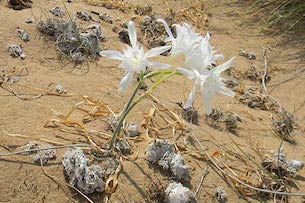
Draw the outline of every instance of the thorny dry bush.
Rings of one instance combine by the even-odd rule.
[[[165,30],[163,25],[159,22],[157,22],[157,18],[153,15],[148,16],[147,14],[146,16],[144,16],[140,24],[142,34],[144,35],[144,40],[146,40],[151,49],[152,48],[161,46],[165,46],[167,43],[165,42],[166,36]],[[169,53],[167,52],[166,52],[162,54],[164,55]]]
[[[15,10],[20,10],[28,8],[31,8],[31,4],[34,3],[30,0],[8,0],[9,7],[13,8]]]
[[[242,119],[237,115],[230,111],[228,111],[222,112],[222,111],[214,108],[211,114],[206,116],[206,122],[211,126],[217,129],[221,129],[219,130],[225,129],[230,132],[234,134],[238,133],[236,131],[238,126],[238,122],[242,122]]]
[[[283,139],[290,142],[294,142],[294,140],[292,140],[292,138],[294,130],[298,129],[299,127],[297,120],[297,118],[292,114],[286,111],[285,109],[281,108],[279,110],[274,113],[271,117],[272,127],[273,132],[278,135]]]
[[[182,103],[177,103],[180,108],[180,113],[182,118],[189,123],[197,125],[199,121],[199,117],[198,110],[196,110],[194,106],[192,106],[186,109],[183,108]]]
[[[153,180],[152,178],[150,185],[148,185],[147,190],[148,191],[146,191],[150,200],[156,202],[164,202],[166,198],[166,192],[165,194],[166,187],[159,179]]]
[[[37,28],[40,33],[44,36],[46,40],[50,40],[55,42],[56,50],[58,51],[60,60],[63,62],[66,60],[73,62],[75,66],[80,65],[87,60],[92,61],[99,59],[99,53],[101,50],[99,43],[101,38],[103,38],[100,25],[96,24],[93,24],[87,27],[87,29],[80,29],[74,20],[66,20],[59,18],[48,18],[47,20],[41,21],[37,24]]]
[[[241,102],[245,104],[251,108],[257,108],[263,110],[267,110],[272,112],[271,121],[271,127],[273,132],[278,135],[283,139],[290,142],[295,142],[291,139],[293,135],[293,131],[300,128],[299,123],[296,117],[285,109],[281,105],[278,100],[271,96],[270,95],[258,92],[256,87],[241,87],[237,88],[237,92],[238,91],[236,96]]]

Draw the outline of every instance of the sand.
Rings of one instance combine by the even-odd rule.
[[[85,95],[106,103],[117,113],[121,110],[132,92],[132,87],[121,93],[117,91],[119,82],[123,75],[123,71],[117,67],[119,62],[105,58],[74,68],[71,62],[60,63],[53,42],[46,42],[36,29],[36,23],[52,15],[47,11],[55,6],[63,7],[62,0],[53,1],[37,1],[32,4],[32,8],[19,11],[9,8],[6,1],[0,1],[0,49],[0,68],[7,71],[13,68],[27,67],[29,73],[11,86],[20,94],[39,94],[40,90],[45,90],[50,83],[62,85],[72,96],[66,97],[46,95],[37,99],[24,101],[4,89],[0,89],[1,112],[0,117],[0,153],[7,153],[10,145],[12,150],[27,143],[30,139],[8,136],[5,132],[43,138],[67,144],[87,141],[82,135],[61,132],[57,129],[45,128],[44,125],[51,119],[55,117],[52,110],[66,114],[73,106],[83,100],[82,96]],[[244,13],[245,5],[207,1],[205,5],[207,22],[195,30],[204,35],[208,31],[212,34],[211,44],[228,59],[233,56],[237,56],[233,66],[235,70],[244,72],[249,69],[249,62],[259,71],[264,71],[264,63],[262,47],[266,47],[269,64],[269,74],[271,81],[267,83],[268,92],[274,88],[271,93],[287,111],[296,114],[300,128],[304,124],[304,106],[305,98],[304,62],[299,55],[301,48],[292,44],[281,44],[281,38],[258,34],[259,19],[249,24],[249,16]],[[236,142],[242,150],[258,163],[262,160],[258,152],[263,155],[270,150],[277,150],[281,142],[280,138],[273,133],[270,127],[272,111],[266,111],[250,108],[239,102],[237,98],[231,98],[220,95],[213,99],[213,106],[224,111],[230,110],[242,118],[242,122],[238,122],[237,134],[233,134],[224,129],[216,129],[206,123],[205,114],[199,90],[194,104],[199,114],[199,125],[187,124],[204,146],[209,154],[220,153],[216,158],[229,165],[239,175],[254,167],[248,159],[245,164],[237,155],[242,153],[232,141]],[[31,156],[16,155],[0,157],[1,178],[0,202],[87,202],[76,191],[51,179],[45,175],[41,167],[33,163]],[[136,160],[123,160],[123,169],[119,177],[117,191],[109,197],[109,202],[149,202],[149,188],[152,182],[170,183],[170,178],[145,160],[145,149],[156,136],[150,138],[133,144],[133,154],[139,153]],[[132,12],[127,12],[90,5],[83,1],[73,1],[65,4],[70,14],[74,15],[78,10],[105,12],[114,18],[114,24],[105,23],[92,14],[93,18],[98,21],[107,40],[100,45],[109,50],[122,50],[126,45],[119,40],[117,33],[112,32],[112,27],[133,18],[138,25],[143,17]],[[198,198],[199,202],[215,202],[214,191],[220,185],[227,191],[229,202],[260,201],[257,197],[247,199],[234,188],[234,183],[228,183],[218,170],[210,166],[199,192]],[[156,89],[154,94],[168,108],[178,112],[179,108],[176,102],[184,102],[192,85],[190,81],[181,76],[175,76]],[[203,171],[209,163],[203,159],[196,159],[188,153],[180,151],[191,171],[190,190],[196,191]],[[304,144],[304,135],[301,129],[297,129],[294,134],[295,145],[284,141],[282,145],[289,159],[305,161]],[[61,163],[62,156],[68,149],[59,149],[57,153],[57,159],[44,166],[44,171],[64,182],[63,167]],[[128,115],[127,121],[140,124],[154,103],[148,97]],[[5,51],[8,44],[20,44],[26,54],[26,59],[13,58]],[[304,181],[305,173],[302,169],[294,181],[299,189],[292,187],[291,192],[304,193]],[[158,16],[164,16],[165,7],[163,0],[154,0],[152,5],[153,11]],[[16,36],[16,27],[22,28],[30,34],[31,40],[25,43]],[[93,129],[104,130],[104,119],[97,119],[86,126]],[[254,53],[257,59],[252,61],[238,55],[241,48]],[[171,136],[171,128],[162,132],[161,138],[166,138],[173,142],[179,135]],[[170,5],[175,9],[185,8],[186,2],[170,1]],[[261,83],[242,78],[241,83],[248,85],[255,85],[262,89]],[[95,202],[102,202],[101,194],[88,195]],[[185,135],[176,140],[181,144],[191,135]],[[226,157],[220,145],[233,153]],[[302,202],[301,198],[292,197],[290,202]],[[34,24],[28,24],[24,21],[29,17],[34,20]],[[76,20],[80,25],[84,26],[91,23]],[[158,60],[166,62],[168,58],[162,55]],[[99,138],[99,144],[104,145],[108,141]],[[140,131],[143,135],[146,131],[140,127]],[[198,151],[202,153],[201,149],[195,144]],[[44,142],[35,141],[43,146]]]

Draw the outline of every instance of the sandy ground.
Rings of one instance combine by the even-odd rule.
[[[81,96],[86,95],[107,103],[112,110],[119,111],[127,101],[133,89],[131,88],[119,94],[117,87],[123,72],[117,68],[118,62],[104,58],[75,70],[70,63],[60,64],[54,46],[51,42],[45,42],[38,32],[35,24],[46,17],[48,10],[55,6],[64,7],[60,0],[33,3],[32,8],[16,11],[8,7],[6,1],[0,1],[0,51],[0,66],[4,71],[14,68],[28,67],[29,73],[13,86],[20,94],[39,93],[35,88],[45,90],[50,83],[61,84],[73,97],[43,96],[34,100],[24,101],[0,88],[1,111],[0,116],[0,153],[8,153],[7,146],[23,146],[29,139],[8,136],[5,132],[45,138],[67,144],[85,141],[84,136],[61,132],[56,129],[44,128],[45,124],[54,117],[52,109],[66,114],[76,103],[83,101]],[[257,59],[250,62],[259,70],[264,70],[262,47],[270,47],[267,52],[271,81],[266,84],[273,97],[277,98],[283,107],[297,116],[300,126],[304,124],[305,117],[304,62],[297,54],[301,50],[296,46],[281,44],[279,38],[260,35],[256,23],[247,23],[248,17],[242,5],[217,3],[208,1],[205,6],[209,23],[196,31],[205,34],[208,30],[212,36],[211,44],[228,58],[239,54],[241,47],[256,54]],[[220,152],[218,159],[227,164],[239,175],[254,167],[248,159],[246,164],[238,159],[237,154],[243,155],[232,141],[233,139],[245,153],[250,155],[259,164],[261,160],[257,152],[264,154],[271,150],[277,150],[282,140],[270,130],[270,118],[272,112],[249,108],[235,99],[217,95],[212,104],[219,109],[232,111],[242,118],[235,135],[225,130],[218,130],[205,123],[205,111],[201,99],[198,95],[194,105],[199,109],[199,125],[187,124],[210,153]],[[0,202],[86,202],[77,192],[59,184],[45,175],[41,167],[34,164],[30,156],[18,155],[0,158],[1,177],[0,192]],[[148,191],[151,181],[168,183],[169,179],[157,169],[150,166],[145,159],[144,151],[151,140],[146,140],[134,144],[139,151],[138,159],[134,161],[123,161],[123,170],[119,177],[119,184],[117,190],[110,198],[110,202],[147,202],[149,195]],[[228,194],[228,202],[257,202],[259,198],[246,198],[235,189],[234,184],[224,177],[214,168],[210,166],[198,196],[199,202],[215,202],[214,191],[217,186],[223,186]],[[176,102],[183,102],[188,95],[192,83],[181,76],[175,76],[158,88],[154,94],[170,109],[177,111]],[[106,12],[114,18],[114,24],[119,25],[132,17],[139,23],[143,17],[130,12],[124,13],[118,10],[92,6],[80,1],[73,1],[66,5],[71,15],[80,10]],[[303,131],[295,130],[295,144],[284,141],[283,146],[289,159],[305,160]],[[191,170],[191,191],[196,190],[203,171],[209,162],[197,159],[186,153],[181,152]],[[120,50],[126,46],[119,39],[117,34],[111,31],[113,25],[100,21],[106,40],[100,44],[107,49]],[[46,173],[64,181],[63,168],[61,164],[61,157],[68,150],[62,149],[57,151],[57,159],[43,167]],[[144,117],[143,113],[149,112],[153,102],[146,98],[130,115],[127,120],[140,124]],[[28,57],[24,60],[10,57],[5,48],[12,43],[20,44]],[[299,189],[292,187],[291,192],[304,193],[305,173],[302,169],[294,181]],[[235,71],[248,71],[250,61],[243,57],[237,56],[234,66]],[[31,40],[26,43],[17,38],[15,33],[17,27],[24,29],[30,34]],[[152,6],[157,16],[164,16],[164,2],[156,0]],[[260,82],[243,79],[243,84],[261,86]],[[220,145],[234,153],[227,158],[219,147]],[[88,196],[95,202],[101,202],[103,198],[98,194]],[[97,119],[90,126],[97,129],[102,127]],[[186,6],[173,0],[172,5],[177,8]],[[33,24],[26,24],[25,19],[29,17],[35,19]],[[290,202],[300,202],[305,200],[292,197]],[[161,56],[160,61],[167,61],[167,57]],[[183,143],[184,138],[179,138],[178,142]],[[170,137],[168,131],[164,138]],[[81,25],[87,24],[78,20]],[[139,130],[144,134],[144,128]]]

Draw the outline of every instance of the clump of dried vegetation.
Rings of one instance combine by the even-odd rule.
[[[236,91],[236,98],[238,98],[240,102],[246,105],[251,108],[256,108],[262,110],[275,110],[280,106],[277,100],[268,94],[262,93],[258,91],[258,87],[254,86],[245,86],[240,84],[236,84],[238,85],[234,86],[233,90]]]
[[[242,119],[237,115],[230,111],[227,111],[223,112],[219,110],[215,109],[213,109],[212,113],[206,116],[206,120],[209,125],[215,128],[220,129],[225,129],[230,132],[235,134],[238,126],[238,122],[242,122]]]
[[[20,10],[28,8],[31,8],[31,6],[33,2],[30,0],[8,0],[9,7],[13,8],[15,10]]]
[[[206,10],[205,3],[202,1],[191,1],[185,2],[186,6],[182,9],[178,10],[174,10],[173,11],[172,6],[169,5],[168,1],[165,1],[166,6],[166,10],[167,16],[166,20],[170,22],[188,22],[194,26],[198,28],[202,28],[208,25],[209,21],[208,20],[208,16]]]
[[[128,2],[127,2],[120,0],[86,0],[84,1],[90,5],[98,6],[107,8],[108,9],[118,9],[120,11],[125,12],[133,8],[133,5]]]
[[[182,103],[178,103],[176,104],[180,107],[179,111],[181,115],[182,118],[189,123],[196,124],[197,126],[199,117],[198,110],[196,110],[194,106],[192,106],[186,109],[184,109]]]
[[[275,134],[280,136],[283,139],[290,142],[294,142],[292,138],[294,130],[299,128],[296,117],[292,114],[286,111],[285,109],[281,108],[275,112],[272,116],[271,119],[272,129]]]
[[[94,26],[91,25],[86,29],[81,30],[74,20],[66,20],[59,18],[48,18],[48,19],[41,21],[37,24],[37,28],[40,33],[48,40],[55,42],[56,50],[58,51],[61,62],[64,62],[65,60],[72,61],[75,65],[79,65],[87,60],[91,61],[95,60],[99,58],[99,53],[101,50],[99,43],[99,40],[104,36],[100,36],[101,30],[100,25]]]
[[[166,36],[164,28],[162,24],[158,22],[157,21],[156,17],[152,15],[150,16],[147,15],[143,17],[143,19],[140,24],[142,34],[144,35],[144,39],[145,39],[150,47],[151,48],[162,46],[166,45],[165,38],[166,40]]]
[[[166,198],[166,192],[165,194],[166,186],[163,182],[158,179],[154,180],[152,178],[150,186],[148,185],[146,193],[147,193],[150,200],[156,202],[164,202]]]
[[[301,0],[266,0],[268,1],[262,0],[255,0],[255,6],[260,8],[264,12],[268,13],[266,20],[266,24],[263,30],[267,31],[271,31],[278,34],[281,33],[291,34],[300,32],[301,34],[305,25],[304,17],[305,9],[305,1]]]
[[[220,143],[216,143],[221,151],[217,151],[208,157],[212,160],[215,159],[214,164],[218,165],[218,169],[223,172],[221,168],[222,167],[229,172],[229,173],[225,173],[229,178],[231,185],[245,200],[250,200],[247,198],[253,198],[262,201],[270,200],[270,199],[282,201],[288,201],[288,199],[291,195],[296,196],[301,194],[291,193],[291,188],[298,188],[294,178],[297,177],[298,171],[302,169],[304,165],[303,161],[295,160],[288,160],[282,148],[275,151],[263,150],[257,146],[259,148],[252,148],[255,152],[253,155],[243,150],[241,145],[231,139],[236,148],[234,149],[230,149]],[[239,163],[240,167],[236,168],[236,164],[233,165],[225,162],[229,160],[230,162]],[[256,159],[255,153],[259,156]],[[228,174],[233,173],[234,176]],[[238,151],[234,150],[238,148]]]

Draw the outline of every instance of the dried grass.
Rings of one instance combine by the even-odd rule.
[[[266,23],[263,31],[270,31],[276,34],[282,34],[280,33],[289,34],[293,34],[297,33],[304,34],[305,10],[305,1],[301,0],[255,0],[255,7],[260,9],[263,12],[268,13],[266,18]]]

